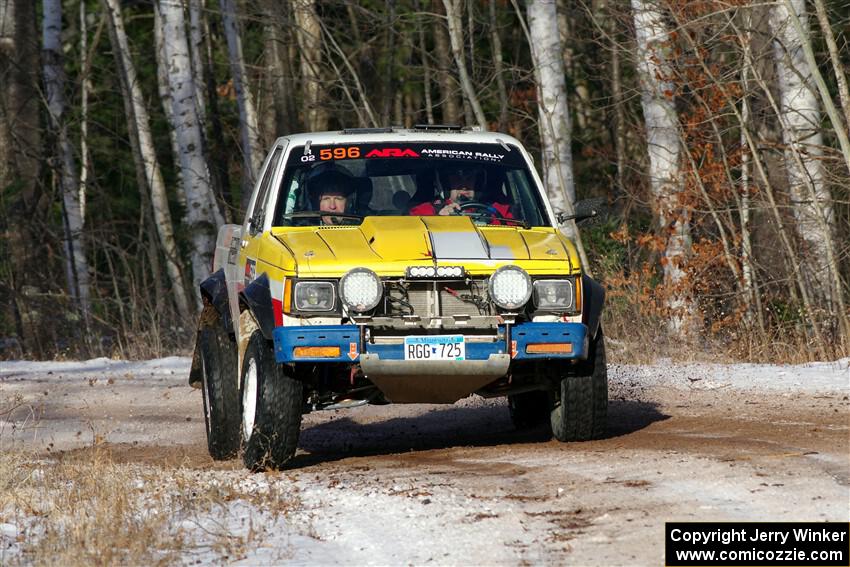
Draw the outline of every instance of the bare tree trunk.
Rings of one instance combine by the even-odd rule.
[[[475,119],[482,130],[486,131],[488,127],[487,122],[466,67],[464,55],[462,25],[460,15],[456,4],[457,0],[443,0],[448,22],[449,37],[455,62],[457,67],[461,86],[467,101],[471,107]]]
[[[56,141],[58,160],[58,172],[63,198],[66,236],[65,240],[70,279],[69,286],[71,293],[80,311],[87,329],[89,324],[90,309],[89,268],[83,237],[83,219],[79,198],[79,178],[64,118],[65,106],[64,90],[65,86],[65,74],[62,64],[62,45],[61,41],[62,21],[62,9],[61,0],[43,0],[43,64],[47,104],[51,129]]]
[[[321,83],[320,68],[322,61],[321,26],[315,10],[315,0],[292,0],[296,24],[296,35],[300,52],[302,87],[306,112],[306,128],[312,131],[327,130],[327,117],[321,106]]]
[[[172,96],[172,128],[176,131],[179,150],[178,158],[182,175],[182,182],[187,204],[185,220],[192,243],[191,260],[196,301],[200,301],[199,283],[208,276],[215,245],[217,228],[223,221],[211,189],[208,165],[202,152],[203,146],[199,117],[194,103],[196,88],[192,74],[182,5],[171,0],[157,0],[155,6],[160,15],[170,91]]]
[[[79,201],[81,215],[85,223],[86,200],[88,177],[88,98],[90,83],[87,71],[89,69],[87,48],[88,32],[85,2],[80,2],[79,8],[80,28],[80,48],[81,66],[80,97],[80,178]]]
[[[624,179],[626,164],[626,129],[625,106],[622,87],[622,76],[620,56],[620,47],[616,39],[617,35],[613,16],[609,13],[606,18],[608,25],[608,30],[612,37],[611,50],[611,77],[612,101],[615,111],[615,118],[614,133],[617,168],[616,179],[616,185],[613,196],[616,200],[621,196],[625,188]]]
[[[158,92],[166,120],[171,125],[175,124],[174,109],[168,75],[168,65],[165,50],[162,29],[163,29],[159,10],[154,10],[154,31],[155,49],[157,65],[156,69]],[[173,127],[169,129],[169,139],[173,155],[175,160],[179,159],[180,150],[177,138],[177,131]],[[176,194],[179,202],[184,209],[186,208],[186,194],[182,191],[177,191]],[[182,187],[182,171],[178,165],[176,173]]]
[[[384,54],[381,58],[384,62],[380,73],[383,95],[381,96],[380,119],[383,126],[391,125],[391,119],[395,120],[395,95],[396,91],[395,64],[396,55],[395,50],[395,32],[393,28],[395,16],[394,1],[385,2],[386,20],[383,27],[385,40],[383,48]]]
[[[188,0],[189,4],[188,8],[189,22],[189,44],[193,76],[196,85],[203,85],[205,80],[203,60],[203,15],[205,0]],[[196,89],[196,100],[198,107],[198,112],[201,117],[205,116],[206,110],[205,94],[201,88]]]
[[[740,208],[741,248],[742,275],[745,295],[747,295],[747,308],[746,317],[747,323],[751,323],[755,314],[760,330],[764,332],[764,322],[761,307],[760,295],[754,284],[755,272],[752,259],[752,250],[750,226],[751,202],[750,169],[750,153],[747,146],[745,131],[749,126],[750,117],[749,94],[749,74],[752,66],[751,45],[751,14],[749,10],[745,14],[745,23],[746,35],[742,38],[744,60],[741,72],[741,108],[740,112],[742,123],[740,142],[742,150],[741,161],[741,185]]]
[[[42,143],[39,100],[40,66],[38,61],[39,41],[36,23],[36,6],[27,0],[0,0],[0,192],[3,196],[6,232],[0,239],[9,256],[0,265],[7,269],[1,276],[9,287],[11,301],[5,307],[14,323],[24,353],[36,351],[39,344],[37,334],[33,332],[30,340],[29,325],[24,325],[24,319],[29,313],[21,288],[39,277],[37,270],[15,268],[32,265],[34,247],[28,244],[41,240],[36,223],[43,215],[39,202],[39,183]],[[13,193],[2,190],[13,185],[18,189]]]
[[[680,199],[682,184],[680,165],[680,145],[676,112],[672,96],[674,86],[670,80],[671,72],[668,53],[671,42],[664,16],[655,0],[631,0],[637,44],[637,66],[640,80],[641,96],[647,139],[650,185],[655,201],[657,225],[666,242],[662,263],[664,279],[669,295],[665,302],[670,314],[668,323],[669,329],[674,335],[685,336],[694,324],[692,299],[688,289],[686,266],[691,245],[688,212]]]
[[[531,50],[538,93],[539,127],[544,158],[543,160],[544,182],[549,200],[556,212],[573,213],[574,192],[571,151],[569,155],[569,167],[565,171],[561,153],[565,140],[556,138],[557,129],[563,126],[563,120],[567,121],[566,130],[569,134],[568,113],[559,123],[548,105],[566,104],[566,96],[563,91],[559,97],[552,89],[559,77],[557,69],[561,65],[559,41],[556,19],[552,17],[555,4],[533,0],[528,2],[529,26],[525,21],[516,0],[511,0]],[[590,266],[581,237],[573,219],[561,227],[562,231],[575,242],[583,268],[590,275]],[[547,162],[547,143],[553,159]],[[568,187],[573,187],[573,198],[568,197]],[[546,90],[549,100],[544,99],[544,82]],[[534,19],[534,27],[530,26]],[[566,147],[569,148],[568,137]]]
[[[260,142],[257,114],[251,94],[248,88],[236,11],[233,0],[219,0],[222,13],[222,19],[226,37],[231,71],[239,112],[240,135],[243,155],[243,179],[242,208],[246,209],[250,198],[254,183],[261,167],[263,158]]]
[[[429,54],[426,48],[426,41],[424,29],[421,16],[417,16],[415,20],[418,38],[420,54],[422,62],[423,74],[423,90],[425,105],[426,119],[428,124],[434,124],[433,104],[431,94],[431,84],[432,80],[431,73],[431,67],[429,61]],[[419,4],[417,0],[416,4],[417,12],[419,9]]]
[[[543,156],[543,180],[553,208],[569,213],[576,199],[571,147],[571,134],[570,119],[555,4],[545,0],[532,0],[527,3],[529,29],[532,55],[538,87],[539,126]]]
[[[848,171],[850,173],[850,137],[847,130],[844,126],[832,99],[832,95],[819,69],[817,60],[812,46],[810,29],[804,0],[783,0],[782,4],[788,17],[787,24],[795,30],[788,39],[796,38],[796,42],[791,60],[797,59],[806,63],[808,67],[807,72],[808,81],[811,89],[812,82],[820,96],[820,100],[833,127],[835,135],[838,140],[843,158]],[[771,15],[776,14],[775,10]]]
[[[495,0],[489,0],[488,6],[489,10],[490,37],[494,66],[494,71],[496,78],[499,101],[499,112],[498,127],[499,131],[505,131],[507,127],[508,115],[508,96],[504,76],[504,70],[501,39],[499,33],[498,23],[496,15],[496,4]]]
[[[137,160],[144,184],[140,191],[150,190],[150,200],[158,238],[165,256],[166,270],[172,283],[171,293],[180,318],[185,321],[191,317],[190,305],[185,291],[181,264],[174,234],[165,185],[156,155],[154,142],[150,127],[150,119],[134,64],[131,58],[128,40],[124,29],[119,0],[104,0],[110,26],[110,35],[112,39],[128,113],[128,126],[131,131],[131,142],[135,147],[134,156]]]
[[[557,20],[562,49],[563,65],[566,75],[570,77],[573,88],[571,99],[568,103],[576,122],[576,127],[579,132],[585,131],[588,126],[590,111],[590,105],[588,101],[590,96],[586,80],[582,77],[578,71],[580,64],[576,62],[575,51],[570,42],[573,25],[570,19],[571,13],[564,0],[558,0]],[[591,16],[597,11],[589,5],[588,9]]]
[[[275,0],[264,0],[262,7],[264,20],[263,33],[266,58],[267,79],[271,86],[272,101],[270,106],[274,109],[274,118],[275,130],[272,136],[266,136],[270,141],[279,136],[292,132],[294,128],[291,118],[291,101],[293,93],[286,70],[284,48],[284,40],[282,32],[282,19],[278,12],[280,8]]]
[[[820,27],[827,44],[838,90],[844,116],[845,127],[850,130],[850,92],[848,89],[847,74],[838,52],[838,47],[829,20],[823,0],[812,0],[815,6]],[[845,27],[847,22],[845,19]]]
[[[460,113],[460,102],[457,96],[457,91],[452,73],[452,53],[447,31],[440,18],[434,20],[434,32],[435,52],[438,64],[437,73],[441,101],[439,105],[441,109],[442,124],[460,124],[461,120]],[[442,3],[434,2],[434,8],[438,11],[443,7]]]
[[[771,7],[769,22],[775,37],[774,47],[779,93],[778,110],[786,151],[786,167],[797,231],[804,245],[801,260],[803,264],[802,273],[816,303],[832,314],[841,288],[833,286],[832,271],[838,267],[830,261],[835,222],[832,200],[824,181],[822,154],[823,141],[820,106],[812,85],[812,72],[802,52],[802,42],[807,40],[802,37],[791,21],[795,15],[803,22],[803,31],[808,32],[808,18],[803,0],[793,0],[791,5],[797,14],[791,15],[785,2]]]

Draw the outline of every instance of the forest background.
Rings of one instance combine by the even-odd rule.
[[[196,283],[207,275],[218,224],[242,221],[244,205],[267,148],[277,136],[303,131],[395,125],[454,124],[508,132],[534,155],[553,204],[566,212],[581,200],[602,212],[578,230],[590,272],[608,288],[604,323],[615,360],[645,359],[657,355],[775,361],[830,359],[850,355],[850,165],[848,69],[850,62],[850,3],[846,0],[532,0],[377,0],[364,2],[299,0],[0,0],[0,359],[103,356],[146,357],[180,352],[191,346],[199,300]]]

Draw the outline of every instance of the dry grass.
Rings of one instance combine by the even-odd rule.
[[[295,507],[297,500],[284,481],[274,482],[261,475],[245,476],[243,472],[215,471],[182,468],[165,469],[154,466],[116,461],[107,446],[94,446],[49,460],[39,459],[22,452],[4,451],[0,455],[0,564],[103,565],[158,565],[197,560],[216,563],[240,558]],[[287,550],[278,550],[283,559]]]

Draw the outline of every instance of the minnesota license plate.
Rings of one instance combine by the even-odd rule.
[[[409,336],[404,338],[404,360],[446,360],[457,361],[465,359],[465,343],[463,335],[434,335],[430,336]]]

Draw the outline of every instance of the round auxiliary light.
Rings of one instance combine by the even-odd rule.
[[[435,268],[433,267],[427,267],[422,269],[425,276],[430,277],[434,277],[436,273]]]
[[[447,268],[440,266],[442,267],[438,267],[436,272],[437,276],[443,277],[443,276],[447,275],[446,272],[447,272]]]
[[[522,268],[512,265],[507,265],[497,269],[489,280],[489,294],[491,298],[498,307],[507,310],[519,309],[529,301],[532,291],[532,282],[530,277]]]
[[[340,296],[342,301],[350,311],[360,313],[368,311],[376,307],[381,299],[383,289],[379,278],[372,270],[365,268],[354,268],[345,274],[340,281]]]
[[[412,267],[410,270],[410,275],[413,277],[418,277],[421,275],[419,267]]]

